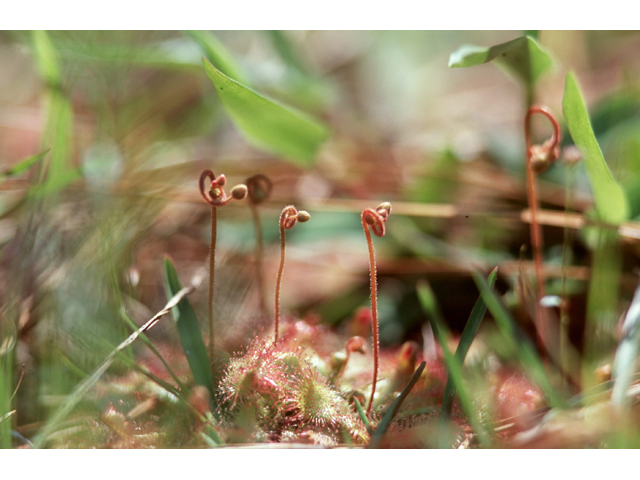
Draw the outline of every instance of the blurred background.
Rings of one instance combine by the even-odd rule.
[[[14,380],[25,364],[25,374],[18,395],[18,424],[39,423],[130,331],[122,317],[122,310],[140,326],[167,303],[162,281],[162,258],[171,256],[185,285],[198,276],[205,278],[210,236],[210,209],[199,194],[197,182],[203,168],[226,174],[230,186],[261,172],[274,184],[270,198],[258,207],[263,229],[266,303],[271,313],[279,255],[278,217],[283,206],[291,204],[309,211],[313,220],[290,231],[282,297],[284,313],[345,329],[359,308],[369,306],[368,253],[358,213],[388,200],[394,207],[385,238],[375,238],[378,259],[381,345],[390,348],[410,339],[421,343],[424,318],[415,294],[415,281],[428,278],[451,330],[460,333],[479,294],[469,272],[499,267],[498,288],[529,332],[533,326],[513,289],[521,269],[531,272],[529,226],[519,216],[527,208],[523,124],[526,106],[523,87],[491,64],[465,69],[448,69],[449,55],[465,43],[489,47],[524,35],[519,31],[384,31],[184,32],[134,31],[0,32],[0,283],[3,349],[15,346]],[[573,70],[581,82],[597,137],[613,174],[627,192],[635,220],[640,214],[640,33],[620,31],[545,31],[536,33],[538,41],[552,56],[556,69],[538,82],[535,98],[562,119],[561,104],[565,72]],[[305,166],[250,145],[226,113],[201,63],[209,44],[227,53],[239,79],[254,90],[324,121],[332,133],[312,162]],[[219,348],[235,352],[256,333],[274,328],[261,313],[254,254],[256,236],[248,203],[242,200],[219,210],[215,306]],[[571,297],[570,340],[580,349],[590,262],[589,242],[580,231],[544,226],[547,293],[559,293],[565,235],[571,235],[567,289]],[[585,213],[593,203],[584,168],[558,165],[540,177],[540,197],[544,209]],[[618,315],[628,306],[637,278],[639,243],[623,239]],[[177,337],[173,322],[163,321],[148,335],[170,354]],[[208,318],[205,286],[190,296],[201,322]],[[549,133],[542,121],[536,133],[540,143]],[[571,201],[565,204],[568,181]]]

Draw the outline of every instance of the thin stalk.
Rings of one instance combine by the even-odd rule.
[[[375,254],[373,243],[370,230],[378,237],[384,236],[385,232],[385,223],[391,212],[391,204],[387,202],[379,205],[375,210],[369,208],[362,210],[361,219],[367,242],[369,254],[370,285],[371,297],[373,349],[374,361],[374,367],[372,387],[369,403],[367,409],[367,415],[369,415],[373,404],[377,381],[379,362],[378,308],[377,307],[377,274]]]
[[[248,192],[247,197],[249,201],[255,232],[256,240],[256,250],[255,254],[256,270],[260,307],[264,319],[268,319],[268,311],[266,301],[266,293],[263,269],[263,236],[262,227],[258,210],[258,205],[264,202],[269,198],[272,188],[272,184],[269,178],[263,174],[256,174],[246,179],[246,184]]]
[[[212,367],[212,374],[214,373],[213,369],[214,361],[214,324],[213,301],[214,290],[215,258],[215,253],[217,233],[217,207],[212,204],[211,211],[211,237],[209,263],[209,274],[208,297],[208,308],[209,332],[209,357]]]
[[[199,181],[199,187],[201,194],[206,202],[211,206],[211,240],[209,262],[209,288],[208,292],[209,314],[209,359],[211,363],[212,374],[215,378],[214,347],[215,341],[214,330],[214,318],[213,309],[214,287],[215,253],[217,225],[217,207],[225,206],[233,200],[239,200],[246,197],[248,189],[245,184],[239,184],[233,187],[230,196],[225,192],[226,178],[223,174],[217,177],[211,170],[206,169],[201,174]],[[207,191],[206,179],[210,182]]]
[[[281,214],[280,229],[280,262],[276,280],[275,303],[275,311],[274,315],[275,325],[275,333],[274,340],[276,343],[278,339],[280,308],[280,298],[282,279],[285,261],[286,242],[285,237],[285,229],[282,220],[282,216]]]
[[[250,207],[255,230],[256,240],[256,252],[255,250],[256,271],[259,294],[260,310],[262,313],[264,319],[268,318],[268,312],[265,295],[265,286],[263,270],[263,238],[262,227],[257,206],[252,203]]]
[[[363,211],[362,221],[368,246],[369,255],[370,277],[371,306],[372,312],[372,323],[374,366],[372,389],[369,402],[366,412],[368,416],[372,408],[377,381],[378,371],[379,342],[377,296],[377,273],[375,253],[371,234],[365,220]]]
[[[542,237],[540,225],[537,220],[537,207],[538,203],[537,196],[537,190],[535,180],[535,174],[530,163],[527,166],[527,195],[529,206],[531,213],[531,222],[530,229],[532,246],[537,289],[536,306],[536,324],[538,335],[543,344],[546,344],[547,335],[546,326],[546,322],[543,318],[545,312],[540,302],[544,295],[544,289],[542,271]]]
[[[544,171],[558,156],[559,144],[561,135],[559,125],[553,115],[545,106],[532,106],[528,109],[525,119],[526,156],[527,162],[526,170],[527,178],[527,198],[531,214],[531,238],[537,287],[536,310],[536,328],[541,344],[547,349],[549,345],[548,321],[544,308],[540,302],[544,295],[544,288],[542,272],[542,248],[543,242],[541,230],[537,217],[538,199],[535,175]],[[532,145],[530,127],[532,114],[542,114],[551,122],[553,129],[552,137],[543,145]]]
[[[286,242],[285,237],[285,230],[291,229],[298,222],[304,223],[310,219],[309,213],[303,210],[299,211],[292,205],[288,205],[282,210],[279,222],[281,245],[281,255],[280,264],[276,280],[275,303],[275,331],[274,342],[277,342],[278,336],[280,309],[280,295],[285,259]]]

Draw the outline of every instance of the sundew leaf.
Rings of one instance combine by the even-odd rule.
[[[213,379],[209,360],[198,320],[192,306],[187,299],[183,298],[172,310],[172,315],[175,320],[181,344],[196,383],[208,389],[215,403]],[[176,269],[170,259],[164,258],[165,288],[169,299],[182,289]]]
[[[217,68],[221,72],[230,78],[246,85],[249,83],[247,78],[239,64],[237,63],[232,55],[218,39],[215,35],[207,31],[185,31],[184,34],[189,38],[196,42],[204,53],[207,60]]]
[[[450,336],[448,329],[442,318],[433,293],[429,284],[421,281],[416,286],[419,300],[423,310],[429,316],[430,322],[436,337],[442,349],[443,354],[449,373],[449,380],[457,392],[462,408],[482,445],[485,447],[490,447],[490,440],[486,430],[478,418],[477,411],[472,401],[471,394],[466,387],[464,380],[464,375],[462,369],[462,363],[448,348]]]
[[[238,82],[230,78],[217,69],[207,60],[203,59],[205,70],[215,87],[216,92],[223,106],[233,121],[248,141],[257,147],[281,155],[302,167],[307,167],[312,164],[321,145],[329,136],[329,130],[325,125],[307,115],[262,96]]]
[[[477,66],[495,60],[509,71],[521,79],[531,89],[541,76],[553,67],[553,61],[547,52],[532,38],[528,36],[523,36],[508,42],[490,47],[481,47],[470,45],[464,45],[450,55],[449,67],[454,68]]]
[[[613,177],[606,163],[593,131],[582,94],[573,73],[569,72],[566,76],[563,100],[563,113],[573,140],[583,154],[584,162],[594,197],[595,209],[600,220],[609,223],[617,225],[629,218],[629,208],[627,199],[622,189]]]
[[[632,376],[635,371],[636,362],[640,340],[640,282],[639,282],[622,326],[622,333],[623,337],[617,349],[613,366],[612,377],[614,380],[614,384],[611,398],[614,405],[621,406],[625,404],[627,400],[626,393],[631,381]]]
[[[483,318],[486,312],[487,308],[486,304],[481,295],[480,295],[463,330],[462,334],[455,353],[455,357],[458,362],[462,366],[471,345],[478,331]],[[455,390],[454,381],[450,374],[445,387],[441,413],[441,419],[445,420],[450,418]],[[488,279],[489,286],[493,289],[497,275],[497,266],[490,273]]]

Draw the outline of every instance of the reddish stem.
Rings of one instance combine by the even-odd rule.
[[[279,222],[281,243],[281,256],[279,268],[276,280],[275,303],[275,335],[274,342],[277,342],[278,338],[280,307],[280,296],[283,272],[284,268],[286,244],[285,237],[285,230],[291,229],[298,221],[305,222],[309,220],[310,216],[306,211],[298,211],[293,205],[289,205],[282,210]]]
[[[540,303],[544,295],[544,288],[542,272],[542,254],[543,240],[540,226],[537,220],[538,199],[535,175],[545,170],[558,157],[559,145],[561,137],[561,132],[559,124],[548,108],[543,106],[532,106],[528,111],[525,118],[525,135],[527,154],[527,195],[531,216],[531,238],[537,287],[536,320],[538,335],[543,345],[548,345],[548,328],[544,309]],[[535,114],[540,114],[544,116],[551,122],[553,130],[552,137],[542,145],[531,145],[531,134],[530,129],[531,117]]]
[[[378,314],[377,303],[377,285],[376,262],[373,243],[369,227],[375,236],[382,237],[385,233],[385,223],[391,211],[391,205],[388,203],[383,203],[374,210],[370,208],[364,209],[361,215],[361,219],[367,242],[369,253],[372,322],[374,366],[372,388],[369,403],[366,412],[368,416],[372,407],[376,388],[378,372],[379,356]]]
[[[210,170],[206,169],[201,174],[199,181],[199,190],[204,199],[211,207],[211,236],[209,266],[209,286],[208,291],[209,313],[209,353],[213,374],[214,364],[214,323],[213,306],[214,286],[215,254],[217,231],[217,208],[226,205],[234,199],[238,200],[244,198],[247,194],[247,188],[244,184],[236,185],[231,192],[231,196],[227,195],[224,189],[226,182],[226,178],[223,174],[218,177]],[[207,186],[206,180],[209,180],[209,185]]]

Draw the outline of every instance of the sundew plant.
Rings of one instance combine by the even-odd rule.
[[[0,354],[0,447],[5,448],[381,448],[640,448],[638,344],[640,340],[640,94],[637,32],[528,31],[524,32],[132,31],[0,32]]]

